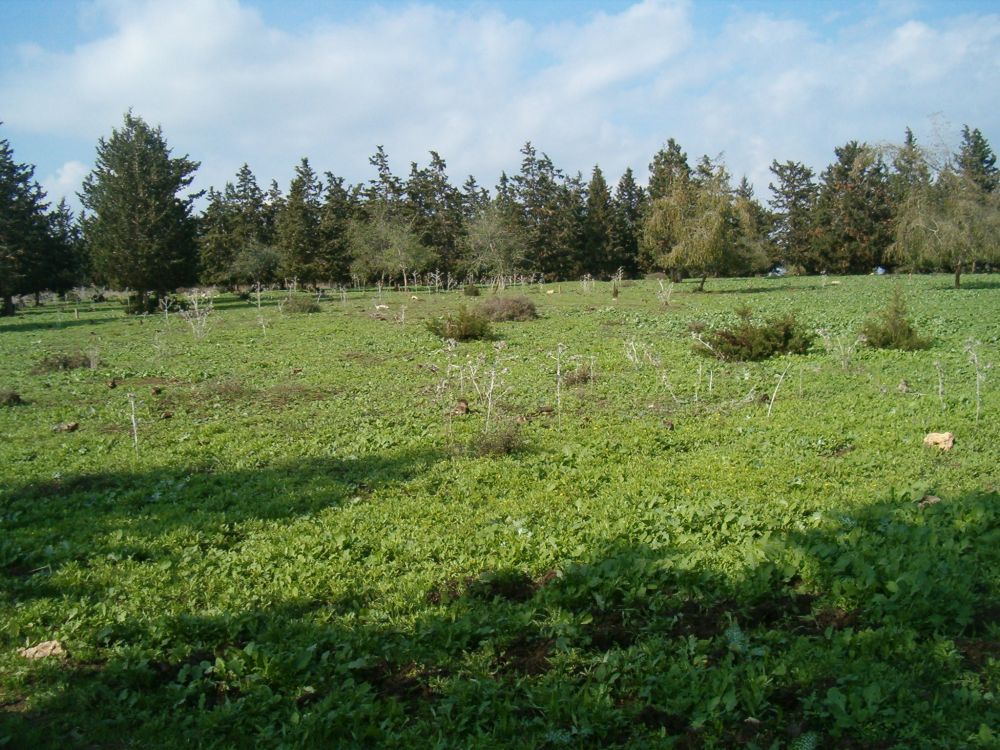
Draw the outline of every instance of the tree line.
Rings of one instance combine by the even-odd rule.
[[[644,186],[629,167],[613,187],[597,165],[588,177],[566,173],[530,143],[523,145],[519,172],[502,175],[491,192],[470,175],[460,187],[450,181],[445,160],[433,150],[425,167],[413,162],[405,178],[395,174],[381,145],[369,160],[375,173],[366,183],[350,184],[330,171],[319,175],[307,158],[302,158],[286,191],[273,179],[265,190],[246,163],[223,189],[189,193],[199,162],[173,155],[161,130],[128,111],[121,126],[97,142],[95,166],[81,186],[82,215],[75,218],[64,200],[52,209],[28,165],[17,163],[7,140],[0,140],[0,294],[3,314],[12,314],[14,296],[66,291],[85,282],[134,291],[142,304],[177,288],[200,283],[230,287],[294,282],[306,286],[403,282],[425,273],[451,279],[529,274],[552,280],[663,272],[679,278],[741,275],[780,268],[791,273],[868,273],[879,266],[954,271],[956,287],[964,270],[999,260],[1000,198],[995,154],[980,130],[964,126],[958,151],[940,154],[919,146],[908,128],[901,145],[875,147],[855,140],[834,149],[835,160],[818,175],[801,161],[772,162],[771,199],[761,203],[746,177],[735,182],[721,158],[702,157],[693,164],[673,138],[652,157]],[[194,206],[204,196],[203,211]]]

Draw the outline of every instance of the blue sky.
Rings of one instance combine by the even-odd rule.
[[[18,161],[36,164],[36,175],[53,199],[73,195],[93,163],[95,142],[118,125],[127,108],[161,127],[174,151],[202,162],[196,187],[221,186],[247,161],[263,186],[274,177],[284,187],[302,155],[316,167],[359,182],[372,176],[367,157],[382,143],[397,174],[406,175],[412,160],[424,164],[431,149],[444,156],[455,184],[470,174],[492,187],[502,171],[517,172],[520,146],[529,139],[566,171],[588,174],[596,162],[612,182],[630,165],[643,180],[653,153],[671,136],[679,141],[691,157],[722,154],[732,173],[748,175],[765,198],[771,159],[803,161],[820,171],[833,157],[833,148],[853,138],[878,144],[898,142],[908,125],[928,147],[954,147],[963,123],[980,128],[995,145],[1000,136],[1000,7],[995,2],[894,0],[879,2],[685,2],[681,0],[522,2],[324,2],[297,0],[0,0],[0,136],[10,141]]]

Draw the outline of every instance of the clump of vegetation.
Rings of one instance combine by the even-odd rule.
[[[291,295],[287,299],[283,304],[282,311],[292,313],[316,313],[322,310],[316,299],[311,296],[297,296]]]
[[[159,301],[154,295],[141,295],[138,293],[131,293],[121,301],[127,315],[137,315],[152,314],[157,312],[159,307]]]
[[[464,286],[463,293],[466,296],[473,297],[480,296],[480,290],[478,286],[470,283]]]
[[[33,374],[43,374],[85,368],[94,369],[99,363],[99,359],[96,354],[78,351],[74,352],[64,352],[48,354],[38,362],[33,370]]]
[[[595,380],[595,374],[590,364],[583,363],[574,370],[569,372],[562,376],[563,382],[568,386],[576,386],[590,384]]]
[[[696,351],[714,356],[723,361],[758,361],[782,354],[802,354],[807,352],[815,335],[801,326],[792,314],[771,319],[760,324],[753,324],[749,310],[739,310],[741,320],[735,327],[712,332],[703,337],[695,333]]]
[[[8,389],[0,389],[0,406],[5,407],[11,407],[25,404],[25,402],[20,395],[16,391]]]
[[[524,441],[522,435],[515,425],[509,425],[496,430],[480,433],[470,441],[469,452],[474,455],[484,457],[509,455],[519,452],[524,446]]]
[[[537,309],[533,301],[523,295],[505,297],[492,297],[482,302],[478,307],[480,313],[491,321],[495,322],[518,321],[524,321],[534,319],[538,317]]]
[[[452,339],[459,341],[479,340],[491,338],[492,332],[487,317],[477,310],[470,311],[463,304],[455,314],[440,318],[431,319],[426,322],[426,327],[431,333],[444,339]]]
[[[919,336],[914,329],[909,319],[905,300],[900,289],[897,287],[889,304],[885,309],[871,317],[865,324],[861,332],[867,345],[874,348],[910,351],[928,348],[931,344],[930,339]]]

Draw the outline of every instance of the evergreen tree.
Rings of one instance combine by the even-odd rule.
[[[390,168],[388,156],[383,146],[379,145],[375,154],[369,158],[369,163],[376,168],[377,176],[370,181],[365,193],[366,203],[381,203],[395,210],[403,195],[403,185],[401,180],[393,174]]]
[[[488,190],[478,185],[476,180],[471,174],[463,184],[461,199],[463,220],[467,222],[481,213],[487,206],[490,202],[490,198]]]
[[[906,127],[903,144],[894,150],[892,163],[893,169],[890,178],[893,201],[897,205],[903,202],[910,191],[914,189],[924,188],[931,180],[931,170],[925,153],[919,146],[911,129]]]
[[[195,280],[197,267],[196,224],[191,215],[191,205],[197,195],[179,196],[180,192],[188,188],[199,165],[185,157],[173,158],[159,127],[152,128],[130,111],[125,114],[122,129],[113,129],[109,139],[99,139],[95,168],[84,180],[80,199],[87,213],[82,225],[96,271],[109,285],[134,289],[139,295],[139,309],[145,309],[148,292],[163,293]]]
[[[304,284],[315,284],[326,276],[321,257],[320,219],[322,187],[307,158],[303,157],[297,167],[276,222],[275,246],[280,258],[279,273],[287,279],[295,279]]]
[[[769,168],[777,179],[777,184],[769,183],[773,196],[769,204],[772,208],[773,224],[771,235],[778,259],[786,268],[811,272],[816,270],[816,263],[812,253],[813,214],[818,196],[818,188],[814,180],[814,172],[802,163],[790,161],[780,164],[775,159]]]
[[[446,171],[446,163],[436,152],[430,151],[431,161],[427,168],[419,169],[416,164],[412,164],[410,176],[406,184],[408,211],[414,232],[418,235],[423,245],[434,252],[433,264],[440,270],[451,273],[459,263],[459,245],[462,229],[462,195],[450,184]]]
[[[349,274],[350,266],[349,227],[355,212],[355,202],[352,193],[345,185],[344,179],[327,172],[323,203],[320,213],[319,231],[321,248],[320,253],[320,260],[325,277],[333,281],[346,280]]]
[[[612,242],[615,249],[616,258],[613,264],[616,271],[620,266],[628,276],[634,276],[639,270],[639,238],[641,227],[641,219],[646,200],[645,190],[636,183],[631,168],[627,168],[617,184],[612,206],[613,211]]]
[[[996,165],[996,156],[987,140],[978,128],[971,130],[966,124],[962,131],[962,141],[957,159],[958,169],[963,176],[973,182],[985,193],[991,193],[996,190],[1000,179]]]
[[[87,263],[81,228],[64,197],[47,217],[48,223],[47,241],[48,249],[45,262],[47,280],[41,286],[63,295],[77,285],[83,283],[86,275]]]
[[[47,240],[44,193],[34,179],[34,166],[15,163],[12,149],[5,138],[0,143],[0,316],[14,315],[13,295],[27,292],[39,275],[36,271],[44,254]]]
[[[612,197],[607,183],[599,166],[594,166],[587,192],[584,244],[582,259],[583,271],[596,275],[611,275],[618,269],[619,255],[614,236],[614,211]]]
[[[267,205],[268,199],[260,188],[250,167],[245,162],[237,173],[235,185],[228,182],[225,189],[225,201],[232,209],[232,229],[238,249],[255,244],[270,244],[273,240],[273,228],[268,226]]]
[[[240,247],[234,231],[234,210],[224,194],[210,188],[208,194],[208,203],[200,219],[198,236],[200,276],[202,282],[208,284],[232,285],[235,281],[233,267],[235,259]],[[226,186],[231,189],[231,185]]]
[[[852,141],[834,150],[837,158],[821,175],[819,195],[814,216],[813,244],[820,267],[813,270],[828,270],[841,273],[867,273],[885,262],[885,254],[893,238],[893,211],[889,190],[888,173],[881,156],[869,146]]]
[[[686,154],[674,139],[670,138],[665,146],[653,156],[653,160],[649,165],[649,174],[648,195],[651,201],[668,195],[677,181],[686,182],[690,179],[692,173]]]

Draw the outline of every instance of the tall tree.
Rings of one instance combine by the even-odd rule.
[[[14,315],[13,295],[25,293],[44,253],[47,239],[45,212],[47,206],[44,193],[34,179],[34,166],[15,163],[12,149],[5,138],[0,143],[0,316]]]
[[[87,262],[81,228],[65,198],[61,198],[55,209],[47,215],[48,225],[47,239],[48,249],[46,256],[46,280],[41,286],[63,295],[78,284],[83,283],[86,274]]]
[[[581,264],[584,271],[597,275],[609,275],[615,272],[619,258],[614,236],[614,213],[612,195],[600,167],[595,165],[586,192],[586,212],[584,232],[584,244]]]
[[[1000,179],[996,165],[996,156],[987,140],[978,129],[970,129],[966,124],[962,131],[962,140],[957,160],[959,170],[964,177],[972,181],[984,192],[991,193],[996,190]]]
[[[459,262],[460,242],[462,227],[462,196],[450,183],[446,170],[446,163],[437,152],[430,151],[431,160],[428,167],[420,168],[414,163],[411,167],[411,172],[405,188],[409,213],[413,228],[424,246],[432,250],[435,256],[433,263],[438,269],[449,273],[454,271]]]
[[[498,200],[487,202],[468,222],[466,234],[463,238],[465,265],[469,272],[474,275],[486,274],[502,277],[509,277],[521,270],[525,263],[525,241],[519,224],[511,219],[510,213]]]
[[[646,202],[646,193],[636,182],[631,168],[627,168],[617,184],[612,206],[613,214],[612,237],[616,255],[615,270],[621,266],[629,277],[639,272],[639,240],[642,213]]]
[[[960,288],[962,272],[977,260],[1000,263],[1000,247],[995,239],[1000,235],[1000,191],[988,191],[971,175],[949,166],[945,168],[934,182],[928,182],[909,191],[897,212],[895,226],[895,240],[891,248],[891,256],[914,270],[948,269],[954,272],[954,288]]]
[[[87,212],[83,227],[96,271],[111,285],[130,288],[138,292],[140,309],[145,308],[148,292],[162,293],[194,281],[197,269],[196,224],[191,215],[191,207],[196,195],[178,195],[190,186],[199,164],[186,157],[173,158],[159,126],[152,128],[130,111],[125,114],[121,129],[113,129],[109,139],[99,138],[95,168],[84,180],[80,200]]]
[[[893,211],[889,190],[888,173],[880,153],[866,144],[853,141],[835,149],[836,161],[821,174],[819,195],[815,211],[813,242],[820,266],[817,270],[828,270],[836,272],[866,273],[885,263],[885,253],[892,241],[893,233]]]
[[[812,255],[813,214],[818,196],[818,191],[813,170],[800,162],[787,161],[782,164],[774,160],[769,170],[775,175],[777,182],[768,184],[773,196],[770,202],[774,222],[771,235],[779,261],[787,268],[813,271],[817,265]]]
[[[324,275],[332,281],[342,281],[348,278],[350,266],[349,227],[355,212],[355,203],[353,193],[346,185],[343,178],[327,172],[322,206],[320,212],[319,234],[320,238],[320,260]]]
[[[703,175],[698,181],[680,180],[673,182],[668,193],[651,202],[644,218],[642,240],[644,251],[659,267],[677,273],[686,273],[701,277],[699,289],[703,291],[708,275],[722,275],[746,270],[753,259],[744,253],[749,246],[741,240],[742,234],[748,230],[734,197],[724,165],[714,165],[711,176]]]
[[[649,173],[648,194],[651,201],[669,194],[676,182],[687,182],[691,177],[692,171],[689,165],[687,155],[673,138],[670,138],[662,149],[655,154],[652,161],[649,165]]]
[[[315,284],[325,277],[325,273],[320,255],[321,243],[319,228],[320,222],[322,186],[307,158],[303,157],[297,167],[276,222],[275,245],[280,257],[279,273],[289,279],[296,279],[303,284]]]

